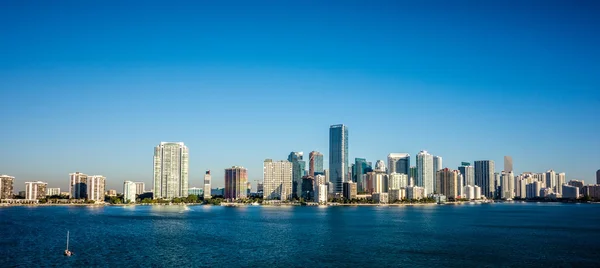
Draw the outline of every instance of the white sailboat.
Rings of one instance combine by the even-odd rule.
[[[69,244],[69,230],[67,233],[67,241],[66,248],[64,252],[64,255],[67,256],[71,256],[72,254],[71,250],[70,252],[68,248]]]

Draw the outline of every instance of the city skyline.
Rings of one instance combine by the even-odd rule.
[[[192,3],[168,6],[151,0],[143,4],[131,2],[104,8],[88,2],[76,4],[40,2],[24,4],[8,1],[0,10],[0,23],[12,26],[1,29],[0,49],[7,52],[0,63],[0,97],[3,101],[0,173],[16,177],[15,190],[23,190],[25,181],[46,181],[50,186],[68,190],[68,174],[77,171],[106,176],[107,189],[121,189],[125,179],[153,185],[148,154],[159,141],[183,141],[191,149],[189,187],[201,187],[205,170],[213,170],[214,187],[223,187],[223,170],[235,164],[247,167],[250,183],[261,179],[264,158],[283,159],[291,152],[323,152],[325,168],[329,166],[328,125],[342,123],[350,127],[349,164],[357,157],[375,163],[393,152],[408,152],[414,158],[421,149],[443,157],[444,167],[455,169],[462,161],[494,160],[497,172],[503,169],[503,156],[510,155],[514,161],[515,174],[525,171],[542,172],[551,169],[566,173],[569,177],[591,183],[600,162],[597,118],[600,113],[598,72],[600,19],[589,2],[545,2],[545,9],[529,3],[488,1],[474,5],[436,1],[432,3],[385,1],[376,4],[358,1],[330,3],[308,2],[256,4],[239,1],[234,9],[217,3]]]

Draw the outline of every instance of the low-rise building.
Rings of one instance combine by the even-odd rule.
[[[425,198],[425,188],[417,186],[410,186],[406,187],[406,198],[409,200],[419,200]]]
[[[578,187],[565,184],[563,184],[562,187],[562,198],[569,199],[578,199],[579,197],[579,189]]]
[[[195,195],[201,197],[199,196],[203,196],[203,188],[193,187],[189,188],[188,189],[188,195]]]
[[[47,188],[46,191],[46,195],[49,196],[57,196],[61,195],[60,188]]]
[[[117,191],[113,189],[111,189],[107,191],[106,194],[106,195],[110,197],[114,197],[117,196]]]
[[[402,200],[406,198],[406,187],[403,187],[399,189],[391,189],[388,191],[389,195],[389,202],[392,203],[397,201]]]
[[[373,193],[372,196],[372,198],[375,203],[386,204],[389,202],[389,194],[387,193]]]
[[[357,183],[349,181],[343,183],[343,197],[349,200],[358,198],[357,197]]]

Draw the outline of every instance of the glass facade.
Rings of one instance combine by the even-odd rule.
[[[341,194],[343,190],[343,182],[348,180],[347,176],[349,164],[348,157],[348,130],[346,126],[342,124],[330,126],[329,145],[329,179],[333,184],[333,192]]]
[[[303,152],[291,152],[288,157],[288,161],[292,163],[293,168],[292,173],[292,198],[300,198],[302,191],[302,178],[305,174],[305,167],[306,163],[303,160]]]

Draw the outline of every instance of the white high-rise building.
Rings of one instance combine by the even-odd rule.
[[[60,188],[47,188],[46,191],[46,195],[49,196],[59,196],[60,194]]]
[[[319,184],[317,189],[319,190],[315,193],[315,195],[317,198],[317,202],[322,204],[327,202],[328,198],[328,185],[324,184]]]
[[[407,174],[399,173],[393,173],[389,174],[389,180],[388,178],[389,184],[388,182],[389,189],[394,189],[394,190],[407,187],[408,185],[408,176]]]
[[[394,173],[405,174],[410,174],[410,155],[407,153],[390,153],[387,158],[388,160],[388,174]]]
[[[548,170],[545,175],[545,187],[548,188],[555,190],[557,186],[556,174],[554,170]]]
[[[557,187],[557,192],[562,195],[563,193],[562,191],[563,187],[561,187],[562,185],[566,183],[566,174],[563,172],[556,174]]]
[[[161,142],[159,146],[155,147],[154,158],[154,180],[153,189],[154,199],[172,199],[176,197],[188,197],[188,178],[189,156],[188,149],[183,142]]]
[[[504,199],[513,199],[515,195],[515,187],[514,174],[511,172],[504,172],[503,170],[501,177],[502,184],[501,185],[502,192],[501,193],[501,198]]]
[[[432,194],[434,189],[434,183],[433,162],[433,156],[426,151],[422,151],[417,154],[417,162],[416,160],[417,168],[417,176],[416,185],[425,189],[424,195]]]
[[[99,202],[103,202],[105,197],[105,177],[101,175],[95,175],[93,176],[88,176],[87,181],[87,188],[88,200],[93,200]]]
[[[124,200],[125,203],[135,203],[136,201],[136,195],[137,191],[135,182],[129,181],[125,181],[123,190]]]
[[[388,175],[382,171],[378,172],[373,172],[373,177],[372,183],[373,189],[373,193],[387,193],[389,187],[388,186]]]
[[[70,174],[70,181],[69,188],[70,198],[75,199],[84,199],[88,197],[87,188],[87,175],[79,172],[75,172]]]
[[[136,194],[139,195],[144,193],[145,191],[145,183],[143,182],[135,182],[136,186]]]
[[[465,185],[463,191],[463,198],[468,199],[466,200],[471,200],[475,199],[475,191],[474,186],[470,185]]]
[[[205,174],[204,177],[204,182],[203,195],[204,199],[209,199],[212,197],[211,194],[211,174],[209,169]]]
[[[482,193],[481,187],[476,185],[475,184],[474,189],[475,199],[481,199]]]
[[[527,179],[520,179],[516,181],[516,191],[515,196],[521,198],[521,199],[525,199],[528,198],[527,193]]]
[[[263,198],[266,200],[291,200],[292,196],[292,185],[293,167],[293,163],[288,161],[274,161],[270,159],[266,159],[263,164]]]
[[[34,182],[25,182],[26,188],[25,195],[25,199],[28,200],[38,200],[44,198],[46,195],[46,191],[47,183],[41,181],[38,181]]]
[[[374,170],[380,172],[386,172],[385,162],[382,160],[377,160],[376,165]]]

